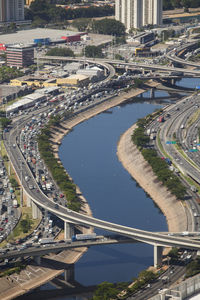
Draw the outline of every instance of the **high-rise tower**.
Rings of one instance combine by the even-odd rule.
[[[123,23],[127,29],[134,28],[139,28],[141,27],[149,24],[160,25],[162,24],[162,0],[116,0],[115,3],[115,18]]]
[[[0,0],[0,22],[8,22],[23,21],[24,19],[24,0]]]

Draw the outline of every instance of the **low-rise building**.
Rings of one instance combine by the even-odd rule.
[[[72,75],[66,78],[58,78],[57,80],[57,84],[61,86],[65,85],[68,86],[87,86],[89,83],[89,77],[81,74],[74,74],[76,75]]]

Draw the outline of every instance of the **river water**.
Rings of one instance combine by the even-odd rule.
[[[110,109],[106,113],[102,113],[76,126],[73,131],[65,137],[59,150],[59,155],[64,166],[75,182],[79,187],[87,200],[95,217],[120,224],[151,231],[166,231],[167,227],[165,218],[149,196],[139,187],[135,181],[122,166],[118,159],[116,154],[118,141],[120,137],[137,119],[145,116],[162,106],[154,103],[150,100],[145,102],[134,102],[126,104]],[[75,269],[75,280],[86,286],[98,284],[104,281],[114,282],[125,281],[129,281],[134,277],[142,270],[153,264],[153,247],[145,244],[126,244],[124,245],[98,246],[90,248],[76,264]],[[193,81],[193,79],[183,79],[183,82],[179,81],[178,85],[193,87],[199,84],[199,80]],[[78,300],[86,300],[82,296],[66,297],[58,297],[55,299]],[[166,92],[156,91],[155,98],[169,96]],[[53,288],[49,283],[40,288],[43,289],[51,289]],[[99,230],[94,230],[99,234],[107,233]],[[149,92],[143,94],[143,97],[149,97]]]

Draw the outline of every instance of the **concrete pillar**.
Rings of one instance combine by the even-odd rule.
[[[73,224],[69,223],[65,221],[64,222],[64,237],[65,241],[67,239],[71,239],[74,234],[74,228]]]
[[[31,206],[32,204],[32,215],[33,219],[37,219],[41,217],[41,212],[37,205],[32,201]]]
[[[104,68],[104,75],[106,78],[107,74],[107,68]]]
[[[174,85],[175,81],[175,79],[173,77],[171,80],[171,85]]]
[[[142,75],[145,75],[145,71],[146,70],[142,69]]]
[[[155,90],[156,89],[152,88],[150,90],[150,97],[151,99],[155,97]]]
[[[64,279],[66,282],[73,281],[74,281],[75,275],[75,273],[74,264],[70,264],[68,268],[64,270]]]
[[[27,207],[31,207],[31,201],[32,201],[30,197],[28,196],[26,196],[26,201]]]
[[[163,247],[161,246],[154,245],[154,267],[156,268],[160,265],[162,264],[162,255]]]
[[[39,265],[41,265],[41,256],[35,256],[34,259],[35,262]]]

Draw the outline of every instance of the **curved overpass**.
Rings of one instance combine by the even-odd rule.
[[[60,205],[55,205],[55,203],[45,195],[42,192],[37,185],[33,176],[18,146],[13,147],[8,145],[17,144],[18,126],[14,126],[14,128],[9,132],[5,134],[5,146],[7,150],[14,169],[22,185],[27,196],[35,203],[39,206],[49,211],[65,221],[71,223],[85,225],[103,229],[122,235],[129,237],[148,244],[163,246],[182,247],[196,250],[200,249],[200,241],[196,241],[188,237],[180,237],[170,236],[163,234],[159,233],[155,233],[134,228],[113,223],[95,218],[72,211],[67,208]],[[24,174],[27,174],[30,178],[29,185],[32,184],[38,187],[38,193],[36,189],[30,190],[28,185],[24,178]],[[19,121],[20,122],[19,129],[23,127],[24,123]],[[24,122],[28,122],[28,118],[24,121]],[[23,167],[22,171],[19,170]]]
[[[169,51],[166,55],[165,53],[165,57],[174,62],[183,64],[183,65],[195,67],[195,68],[200,67],[197,63],[193,62],[187,61],[177,56],[178,55],[172,56],[172,55],[174,51],[173,50]],[[190,43],[183,46],[178,47],[176,50],[176,51],[180,52],[181,50],[185,50],[195,45],[199,41],[195,41],[195,42]]]
[[[108,71],[108,76],[101,82],[106,82],[110,80],[110,79],[114,77],[115,73],[115,68],[107,62],[102,60],[101,61],[93,59],[83,58],[84,57],[78,58],[65,57],[57,56],[43,56],[39,58],[42,60],[60,61],[76,61],[85,63],[86,62],[92,64],[96,64],[100,65],[105,69]]]

